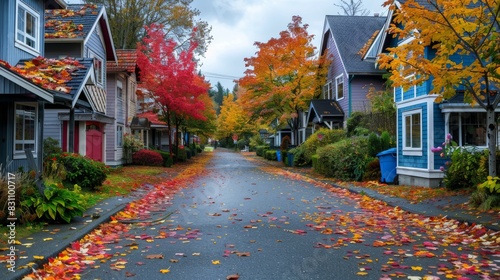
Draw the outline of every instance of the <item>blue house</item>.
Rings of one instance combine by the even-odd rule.
[[[53,103],[56,98],[56,94],[61,93],[57,88],[52,89],[46,88],[44,77],[28,78],[15,65],[22,60],[28,60],[44,55],[45,50],[44,39],[44,9],[62,8],[66,6],[65,2],[61,0],[2,0],[0,6],[0,54],[0,164],[4,170],[11,172],[22,168],[28,171],[28,164],[25,150],[31,150],[38,164],[38,168],[42,166],[42,142],[44,131],[44,126],[42,121],[44,117],[44,105]]]
[[[452,135],[454,141],[460,146],[472,146],[479,149],[487,149],[486,129],[486,113],[484,109],[464,103],[464,93],[457,90],[455,97],[439,103],[435,102],[437,95],[428,94],[432,88],[432,80],[430,79],[407,90],[400,88],[394,88],[394,99],[397,109],[397,172],[400,185],[435,187],[439,186],[444,176],[440,168],[446,161],[438,155],[430,151],[432,148],[442,145],[448,134]],[[376,50],[377,54],[383,53],[389,47],[405,44],[405,40],[411,40],[411,38],[400,39],[395,38],[386,32],[393,21],[395,10],[390,10],[386,21],[378,36],[373,42],[370,49]],[[427,1],[419,0],[420,5],[429,8]],[[430,58],[434,51],[430,49],[424,54]],[[395,1],[396,8],[401,8],[400,4],[405,0]]]

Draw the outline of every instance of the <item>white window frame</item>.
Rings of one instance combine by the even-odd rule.
[[[16,47],[36,56],[40,55],[41,38],[40,33],[40,29],[41,23],[40,14],[22,2],[18,0],[16,1],[15,20],[15,45]],[[26,32],[27,27],[26,24],[26,16],[29,15],[34,18],[34,37]],[[19,29],[19,17],[22,16],[24,21],[24,26],[21,27],[24,29]],[[26,43],[27,39],[34,41],[34,46],[31,46]],[[24,9],[24,14],[20,16],[20,9]],[[19,39],[18,40],[18,36],[23,36],[23,40]]]
[[[97,54],[92,51],[89,51],[89,57],[94,59],[94,64],[93,62],[95,76],[96,80],[96,84],[102,87],[103,87],[104,83],[104,60],[97,55]],[[100,63],[100,68],[99,66]]]
[[[402,137],[403,155],[418,156],[422,156],[423,146],[423,136],[422,138],[423,130],[423,125],[422,121],[423,117],[422,113],[422,109],[416,109],[418,110],[413,110],[402,113]],[[420,132],[420,147],[413,147],[413,143],[411,143],[411,146],[407,146],[407,129],[406,120],[409,115],[413,120],[413,115],[415,115],[419,114]],[[410,129],[410,134],[412,130],[413,129]],[[411,127],[412,125],[413,121],[410,125]]]
[[[344,76],[343,73],[335,78],[335,99],[337,100],[341,100],[344,98],[345,98]],[[342,97],[339,97],[339,85],[343,86],[342,87]]]
[[[14,104],[14,126],[13,141],[13,145],[14,159],[19,159],[26,158],[25,149],[25,144],[34,144],[33,150],[34,156],[36,158],[37,145],[38,135],[38,107],[36,103],[23,103],[19,102]],[[16,139],[17,121],[17,109],[18,105],[30,107],[34,108],[34,125],[33,130],[34,140],[27,140],[23,138],[25,138],[25,134],[27,130],[23,120],[23,129],[22,127],[23,134],[22,139]],[[16,145],[20,144],[24,147],[20,150],[16,150]],[[22,116],[26,117],[26,114],[22,114]]]
[[[116,128],[116,142],[117,148],[122,148],[123,146],[123,138],[124,132],[123,134],[124,126],[122,125],[117,125]]]

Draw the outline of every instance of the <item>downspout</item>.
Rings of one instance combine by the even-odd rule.
[[[354,77],[354,75],[350,75],[352,76],[347,80],[349,81],[348,88],[348,95],[349,93],[348,102],[348,117],[350,117],[352,112],[352,104],[351,83]]]

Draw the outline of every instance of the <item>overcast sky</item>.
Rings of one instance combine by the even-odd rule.
[[[343,14],[340,9],[333,4],[341,2],[338,0],[194,0],[192,6],[201,11],[200,19],[212,26],[212,33],[213,39],[202,61],[201,71],[214,87],[218,81],[226,88],[233,89],[234,84],[232,80],[242,76],[245,69],[244,58],[254,56],[257,50],[253,43],[258,42],[266,42],[273,37],[279,37],[279,33],[287,29],[287,25],[292,21],[292,16],[298,15],[302,17],[302,23],[309,25],[308,32],[316,37],[313,43],[319,51],[320,42],[325,16]],[[387,15],[387,9],[382,7],[384,0],[363,0],[363,7],[370,11],[370,15],[377,13]]]

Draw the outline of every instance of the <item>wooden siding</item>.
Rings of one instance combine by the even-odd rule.
[[[66,113],[69,111],[67,110],[66,110],[45,109],[44,125],[45,129],[44,134],[44,139],[49,138],[49,137],[54,139],[58,141],[60,146],[62,145],[62,122],[58,117],[59,113]]]
[[[370,88],[375,88],[375,90],[383,90],[383,81],[382,77],[374,76],[354,76],[351,82],[351,106],[352,112],[360,111],[363,112],[370,112],[371,110],[370,102],[367,97],[367,95],[369,92]],[[349,79],[345,78],[345,85]]]
[[[344,88],[343,90],[344,94],[344,98],[338,100],[338,102],[345,114],[346,119],[349,114],[349,97],[348,77],[340,55],[339,51],[330,32],[329,35],[328,42],[326,47],[329,53],[332,57],[332,64],[331,64],[328,72],[326,84],[331,82],[333,87],[334,87],[333,92],[334,95],[336,92],[336,77],[341,76],[339,75],[344,75]]]
[[[16,32],[12,32],[12,30],[16,30],[15,24],[16,8],[16,0],[0,0],[0,39],[0,59],[8,62],[9,64],[14,65],[21,59],[26,59],[36,57],[34,55],[16,47],[15,44]],[[37,12],[40,19],[39,33],[40,39],[38,42],[40,43],[39,50],[40,51],[38,55],[44,55],[44,40],[43,36],[44,32],[44,1],[38,0],[23,0],[23,3]]]
[[[401,108],[399,108],[397,113],[398,121],[398,135],[397,140],[399,149],[398,154],[398,167],[407,167],[416,168],[427,169],[427,162],[430,151],[425,147],[428,147],[428,116],[427,103],[421,103]],[[422,156],[411,156],[403,155],[403,139],[402,135],[403,131],[403,113],[417,109],[421,109],[422,115],[422,121],[421,125],[422,135],[421,137],[422,141],[421,145],[422,149]]]
[[[30,93],[23,88],[7,79],[3,78],[5,77],[0,77],[0,94],[23,94]]]
[[[93,53],[101,59],[103,63],[103,73],[104,71],[103,80],[103,86],[106,90],[106,51],[104,47],[104,43],[98,33],[95,29],[90,36],[88,40],[85,45],[85,51],[86,57],[91,57],[91,52]]]
[[[83,56],[82,47],[82,43],[48,43],[44,46],[46,46],[45,51],[45,57],[50,58],[55,58],[68,57],[79,58]]]

